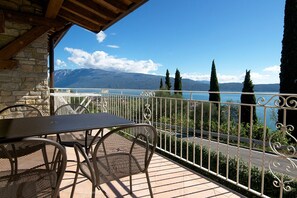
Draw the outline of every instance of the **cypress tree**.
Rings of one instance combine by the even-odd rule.
[[[165,84],[166,89],[169,90],[171,89],[171,84],[169,74],[170,76],[168,69],[166,71]]]
[[[284,27],[283,37],[282,44],[281,61],[280,70],[280,93],[292,93],[297,94],[297,38],[296,34],[297,30],[297,0],[286,0],[285,8]],[[295,106],[292,110],[286,110],[286,120],[284,120],[284,111],[280,109],[278,112],[278,122],[283,124],[290,125],[294,125],[294,132],[291,134],[297,138],[297,111]],[[292,107],[296,104],[290,102],[297,101],[297,97],[291,97],[288,99],[285,97],[287,101],[282,100],[284,98],[280,98],[281,104],[280,102],[281,107],[283,105]]]
[[[162,90],[163,88],[163,81],[161,77],[160,82],[160,84],[159,89]]]
[[[243,87],[241,97],[241,103],[248,104],[256,104],[256,99],[254,94],[244,94],[244,92],[254,93],[254,86],[251,79],[250,78],[250,69],[248,72],[246,69],[246,73],[245,78],[243,83]],[[241,122],[244,124],[250,123],[251,115],[251,109],[253,109],[253,115],[252,113],[253,123],[255,123],[257,122],[256,110],[255,106],[251,107],[251,106],[242,105],[241,108]]]
[[[176,91],[181,91],[182,89],[182,79],[180,75],[180,73],[178,69],[176,69],[174,83],[174,88],[175,92],[173,93],[178,94],[182,94],[182,92],[178,92]]]
[[[217,77],[215,63],[213,59],[212,64],[211,72],[210,83],[210,87],[209,91],[213,91],[218,92],[220,91],[219,88],[218,80]],[[209,93],[209,101],[218,101],[219,103],[220,99],[220,93]],[[218,106],[218,104],[215,105]]]

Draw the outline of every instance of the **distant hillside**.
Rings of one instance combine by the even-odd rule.
[[[127,89],[159,89],[160,78],[163,78],[164,83],[164,76],[160,76],[145,74],[133,73],[129,73],[114,71],[107,71],[99,69],[77,69],[75,70],[56,70],[54,74],[55,76],[55,87],[64,88],[104,88]],[[204,91],[208,91],[209,87],[209,82],[203,81],[196,81],[188,79],[182,79],[183,90]],[[257,92],[279,92],[279,84],[256,84],[254,90]],[[242,83],[220,83],[220,91],[242,91]],[[175,79],[171,78],[172,84],[174,84],[174,80]]]

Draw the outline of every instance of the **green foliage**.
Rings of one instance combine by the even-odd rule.
[[[194,115],[196,112],[195,119],[196,117],[195,123],[196,121],[196,128],[199,129],[201,128],[201,125],[203,125],[203,129],[206,130],[210,129],[208,128],[210,127],[216,131],[218,130],[213,128],[215,128],[214,123],[217,123],[218,121],[218,109],[217,109],[215,104],[202,102],[194,102],[193,105],[195,108],[195,112],[193,108],[190,113],[189,118],[194,120]]]
[[[218,92],[220,91],[219,88],[218,80],[217,77],[215,63],[213,59],[212,63],[211,74],[210,83],[210,87],[209,91]],[[219,103],[220,99],[220,94],[218,93],[209,93],[209,101],[218,101]],[[218,106],[218,105],[219,104],[215,105]]]
[[[296,35],[297,29],[297,0],[286,0],[285,8],[284,27],[283,37],[282,44],[281,61],[280,70],[280,93],[297,93],[297,82],[296,78],[297,74],[297,39]],[[286,123],[294,126],[295,130],[291,133],[297,138],[297,110],[286,111]],[[278,113],[278,119],[280,123],[284,123],[284,113],[281,108]],[[287,102],[287,104],[295,104],[290,102],[294,100],[297,101],[296,97],[290,98]],[[280,98],[283,103],[283,98]]]
[[[181,132],[186,133],[186,131],[181,129],[181,127],[187,129],[185,128],[189,128],[193,129],[194,127],[194,121],[192,120],[188,120],[190,121],[186,122],[187,118],[185,114],[181,115],[182,114],[172,114],[171,119],[168,117],[161,116],[160,121],[162,123],[170,124],[168,123],[174,123],[173,130],[175,130],[174,128],[174,127],[178,128],[176,130],[179,131],[183,131]],[[190,135],[193,135],[193,132],[191,132]]]
[[[169,74],[170,76],[168,69],[166,71],[165,84],[166,89],[169,90],[171,89],[171,83],[170,78]]]
[[[158,91],[155,92],[155,97],[159,97],[157,98],[161,97],[159,98],[164,97],[171,97],[171,95],[170,91],[166,90],[164,90],[164,87],[162,90]]]
[[[181,89],[182,91],[182,79],[180,75],[180,73],[178,69],[176,69],[174,83],[174,88],[175,92],[173,93],[178,94],[182,94]]]
[[[253,111],[252,116],[253,123],[256,123],[257,121],[256,108],[255,106],[251,106],[254,104],[256,104],[255,94],[246,94],[242,93],[241,96],[241,103],[244,104],[253,104],[251,105],[243,105],[241,107],[241,122],[245,124],[250,123],[251,115],[251,111]],[[244,79],[242,92],[254,93],[254,86],[250,77],[250,71],[246,70],[246,72],[245,79]]]
[[[239,119],[238,117],[239,107],[236,105],[230,103],[234,103],[233,102],[232,100],[228,100],[227,102],[231,104],[226,104],[221,105],[221,121],[222,123],[225,122],[227,123],[229,118],[231,122],[233,122],[238,123],[238,119]],[[230,115],[230,118],[227,117]]]

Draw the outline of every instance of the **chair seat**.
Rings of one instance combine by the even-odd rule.
[[[78,132],[79,135],[74,135],[76,133],[68,133],[61,135],[60,134],[61,139],[60,144],[66,146],[70,147],[74,147],[74,144],[80,144],[81,146],[85,146],[85,136],[80,135],[82,133]],[[91,146],[91,144],[95,144],[99,141],[100,137],[92,136],[88,135],[87,138],[87,147]],[[84,131],[83,133],[85,133]]]
[[[21,197],[25,198],[38,197],[51,197],[52,189],[57,185],[56,183],[57,179],[57,175],[55,171],[50,171],[43,169],[37,169],[29,172],[26,170],[18,170],[18,174],[0,177],[0,198]],[[1,171],[0,174],[1,176]]]
[[[97,167],[99,170],[99,184],[102,184],[128,176],[132,174],[137,174],[142,172],[141,168],[138,163],[134,156],[133,156],[128,153],[115,153],[113,154],[104,156],[96,158]],[[81,162],[80,166],[82,171],[87,177],[91,178],[90,172],[86,162]],[[129,161],[131,158],[131,170],[130,172]],[[93,167],[93,159],[90,159],[91,164]]]

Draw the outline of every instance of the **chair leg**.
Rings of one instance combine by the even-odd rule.
[[[71,198],[73,197],[75,189],[78,176],[79,172],[79,164],[78,163],[80,162],[77,162],[76,166],[78,166],[76,168],[75,175],[73,183],[73,186],[71,192]]]
[[[153,198],[153,194],[150,182],[148,171],[146,170],[145,172],[147,180],[148,186],[150,193],[151,198]]]
[[[92,184],[92,198],[95,198],[95,196],[96,190],[95,192],[96,188],[95,185]]]
[[[132,176],[131,173],[129,177],[130,179],[130,192],[128,193],[132,194]]]

